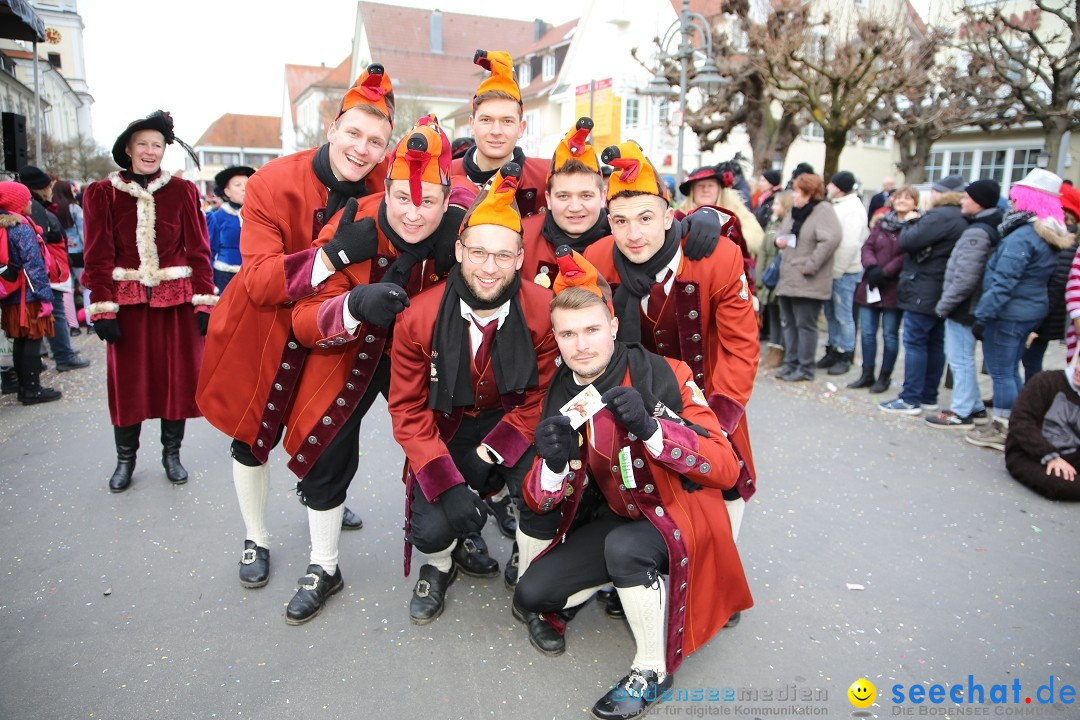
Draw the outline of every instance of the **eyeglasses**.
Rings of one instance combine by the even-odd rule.
[[[479,247],[465,245],[459,241],[467,256],[472,263],[476,265],[481,265],[485,264],[489,256],[493,257],[497,266],[504,269],[508,269],[513,266],[518,256],[522,253],[520,249],[517,253],[512,253],[503,251],[499,252],[489,252]]]

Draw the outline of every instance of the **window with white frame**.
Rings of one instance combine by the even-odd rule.
[[[627,98],[625,102],[624,113],[624,126],[627,128],[637,128],[640,123],[640,100],[637,98]]]
[[[521,143],[522,148],[526,155],[537,155],[539,151],[540,131],[538,110],[531,110],[523,114],[523,120],[526,124]]]
[[[658,114],[658,124],[662,126],[667,125],[671,116],[671,104],[669,100],[664,100],[659,103]]]
[[[554,78],[556,73],[556,60],[555,56],[550,54],[544,56],[542,60],[542,80],[548,81]]]
[[[981,154],[979,177],[985,179],[992,179],[998,182],[999,184],[1003,182],[1007,159],[1008,150],[984,150]]]
[[[940,151],[930,153],[925,170],[926,181],[931,183],[941,179],[946,174],[944,171],[944,163],[945,153]]]
[[[957,151],[953,150],[950,154],[948,175],[959,175],[967,182],[971,177],[974,158],[974,151]]]
[[[800,130],[800,136],[806,140],[824,140],[824,133],[822,128],[816,123],[809,123]]]
[[[1038,167],[1038,155],[1041,149],[1035,148],[1030,149],[1020,149],[1014,150],[1011,178],[1011,183],[1015,183],[1022,179],[1032,170]]]
[[[527,60],[521,63],[518,67],[518,85],[521,87],[525,87],[529,85],[531,81],[531,63]]]

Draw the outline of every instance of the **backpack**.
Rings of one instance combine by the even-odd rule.
[[[17,268],[15,279],[9,280],[0,274],[0,300],[4,299],[12,295],[25,285],[26,281],[25,273]],[[10,260],[10,250],[7,229],[0,227],[0,267],[7,267]],[[8,271],[4,274],[10,274]]]
[[[773,260],[762,273],[762,284],[767,288],[771,290],[775,289],[778,284],[780,277],[780,267],[782,259],[782,253],[778,251]]]

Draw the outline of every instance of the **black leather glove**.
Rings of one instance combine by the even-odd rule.
[[[195,312],[195,319],[200,336],[206,336],[208,329],[210,314],[206,312]]]
[[[681,483],[684,490],[688,493],[692,493],[703,489],[703,486],[686,478],[685,476],[680,476]]]
[[[982,341],[985,329],[985,324],[980,321],[976,321],[971,329],[972,333],[977,340]]]
[[[440,495],[438,500],[450,525],[460,535],[480,532],[486,522],[488,509],[486,505],[476,492],[470,489],[467,484],[462,483],[451,487]]]
[[[683,248],[685,255],[692,260],[699,260],[710,255],[715,249],[720,239],[722,224],[717,211],[711,208],[703,207],[685,217],[681,222],[681,234],[685,237]]]
[[[349,312],[358,320],[382,327],[389,327],[399,313],[409,306],[410,301],[404,289],[395,284],[387,282],[356,286],[351,290],[347,301]]]
[[[866,268],[864,272],[864,276],[867,281],[867,286],[872,289],[881,287],[884,278],[883,271],[879,265],[873,265]]]
[[[375,220],[367,217],[354,221],[357,210],[357,200],[350,197],[344,209],[333,238],[322,247],[335,269],[340,271],[348,265],[365,261],[375,256],[378,248],[378,237]]]
[[[118,342],[121,336],[118,320],[114,318],[108,319],[96,319],[93,324],[96,335],[102,340],[109,343],[113,343]]]
[[[569,418],[562,415],[545,418],[537,425],[534,436],[534,442],[537,455],[542,458],[552,472],[560,472],[568,463],[571,453],[575,446],[574,431]]]
[[[602,395],[601,399],[612,413],[617,421],[631,433],[643,440],[651,436],[658,429],[658,422],[655,418],[651,417],[645,407],[641,394],[635,387],[619,386],[610,389]]]

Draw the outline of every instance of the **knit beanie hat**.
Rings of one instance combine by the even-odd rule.
[[[484,79],[480,84],[474,96],[475,98],[489,92],[501,92],[507,94],[521,103],[521,93],[515,78],[512,57],[506,51],[490,51],[479,49],[474,53],[474,64],[490,71],[491,75]]]
[[[614,168],[610,178],[607,197],[609,201],[621,192],[645,193],[659,196],[667,202],[669,198],[667,187],[660,181],[659,176],[651,162],[645,157],[640,146],[632,140],[607,147],[601,155],[602,161]]]
[[[965,191],[970,198],[981,207],[985,209],[990,209],[996,207],[1000,196],[1000,186],[998,182],[992,179],[980,179],[969,183]]]
[[[433,113],[420,118],[411,130],[398,143],[394,148],[387,177],[388,180],[409,180],[412,203],[418,207],[421,203],[423,194],[421,183],[426,182],[446,186],[450,185],[452,158],[451,147],[447,137],[439,125],[437,118]]]
[[[31,190],[41,190],[49,187],[52,183],[52,178],[38,167],[31,165],[26,165],[18,171],[19,182]]]
[[[394,122],[395,101],[392,82],[389,76],[381,64],[371,64],[357,79],[352,88],[348,90],[343,98],[337,117],[339,117],[350,109],[359,105],[368,105],[378,110],[386,116],[392,127]]]
[[[780,184],[781,178],[780,171],[773,169],[763,171],[762,176],[770,185],[775,187]]]
[[[839,171],[833,175],[830,181],[835,187],[845,194],[852,192],[856,182],[855,176],[850,171]]]
[[[1060,188],[1060,199],[1063,209],[1069,211],[1076,218],[1080,218],[1080,192],[1074,187],[1070,185],[1062,184]]]
[[[960,175],[954,174],[942,178],[936,182],[932,184],[931,189],[940,193],[963,192],[966,186],[963,179]]]
[[[20,214],[24,211],[31,198],[30,190],[23,184],[19,182],[9,181],[2,181],[0,184],[0,210],[4,210],[11,213]]]

